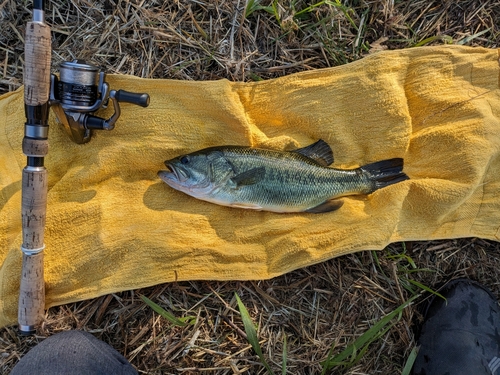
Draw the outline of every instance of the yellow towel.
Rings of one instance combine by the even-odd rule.
[[[349,252],[382,248],[394,241],[443,239],[474,236],[500,241],[500,103],[498,50],[449,46],[381,52],[344,66],[289,75],[283,78],[253,83],[236,83],[225,80],[205,82],[140,79],[128,76],[107,76],[111,88],[150,93],[151,105],[145,109],[123,103],[122,114],[113,132],[98,131],[89,144],[73,144],[52,115],[50,119],[50,150],[46,160],[49,178],[45,260],[46,307],[99,296],[104,294],[178,280],[266,279]],[[347,198],[341,210],[323,214],[280,214],[230,208],[199,201],[170,188],[155,175],[166,159],[209,146],[235,144],[290,150],[310,144],[321,138],[330,144],[335,154],[335,167],[349,168],[389,158],[403,157],[408,180],[378,191],[365,199]],[[23,89],[0,97],[0,326],[15,322],[21,263],[21,222],[20,218],[21,172],[26,163],[21,146],[24,128]],[[109,110],[98,115],[110,116]]]

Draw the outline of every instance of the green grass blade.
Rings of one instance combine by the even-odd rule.
[[[299,17],[304,14],[310,12],[316,8],[326,3],[326,0],[324,0],[322,1],[311,5],[295,13],[294,17]]]
[[[473,35],[466,37],[457,42],[456,44],[460,45],[464,45],[468,43],[474,39],[490,31],[490,28],[486,29]]]
[[[322,368],[322,370],[321,375],[325,375],[327,370],[328,370],[328,365],[327,367],[326,363],[329,362],[332,357],[332,354],[334,349],[334,345],[332,345],[329,350],[327,355],[327,359],[322,363],[321,362]]]
[[[421,283],[411,279],[407,279],[408,282],[416,286],[421,289],[426,291],[445,300],[446,302],[446,298],[444,296],[423,284],[421,284]]]
[[[344,5],[339,1],[336,0],[334,1],[325,0],[325,4],[330,5],[337,8],[341,10],[346,18],[353,27],[358,31],[358,27],[352,18],[349,14],[350,13],[354,13],[354,10]]]
[[[249,0],[247,3],[245,10],[245,18],[247,18],[251,16],[254,12],[262,10],[274,16],[278,22],[279,25],[280,23],[280,19],[275,1],[273,1],[271,5],[267,6],[265,6],[261,5],[261,0]]]
[[[235,292],[235,297],[237,301],[238,306],[243,323],[247,338],[253,349],[256,353],[269,374],[274,375],[272,370],[267,362],[264,357],[260,346],[255,328],[247,309],[246,308],[237,294]]]
[[[263,7],[264,6],[260,5],[260,0],[249,0],[247,3],[245,11],[245,17],[247,18],[250,16],[256,11],[263,9]]]
[[[418,352],[418,347],[414,347],[410,353],[410,354],[408,357],[404,367],[402,371],[401,375],[410,375],[411,371],[417,356]]]
[[[408,300],[393,311],[380,320],[357,339],[342,352],[332,358],[329,356],[326,360],[322,362],[323,369],[323,373],[334,367],[342,364],[346,364],[346,360],[349,358],[361,358],[355,354],[359,348],[363,348],[368,344],[387,331],[385,327],[392,319],[398,315],[412,302],[419,296],[415,295]],[[348,361],[347,363],[352,363],[352,361]]]
[[[177,326],[184,327],[190,324],[194,324],[196,318],[195,316],[191,316],[180,318],[175,317],[174,315],[164,309],[160,306],[144,296],[141,296],[141,299],[157,313],[166,319],[173,324]]]
[[[245,18],[247,18],[256,10],[258,5],[258,1],[256,0],[248,0],[245,10]]]
[[[409,256],[403,253],[400,254],[388,255],[387,258],[393,260],[397,261],[401,261],[405,260],[413,269],[416,269],[417,267],[413,259]]]
[[[254,81],[262,81],[265,80],[256,74],[252,72],[248,72],[248,77]]]
[[[452,44],[453,42],[453,38],[447,35],[437,35],[425,39],[413,45],[413,47],[419,47],[428,44],[437,40],[441,40],[442,41],[446,43],[444,44]]]
[[[377,251],[373,250],[371,252],[372,256],[374,259],[376,266],[380,269],[381,269],[381,265],[378,255]]]

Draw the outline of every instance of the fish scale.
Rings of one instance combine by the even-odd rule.
[[[291,152],[283,153],[266,150],[257,154],[248,150],[237,150],[227,149],[223,151],[224,155],[235,167],[235,172],[238,173],[258,167],[265,167],[265,175],[263,179],[255,184],[242,186],[236,189],[226,185],[224,191],[228,200],[258,202],[265,206],[279,206],[290,204],[296,207],[301,206],[305,209],[316,206],[331,197],[341,194],[356,193],[367,190],[368,178],[356,179],[357,171],[348,171],[322,167],[312,160],[300,154]]]

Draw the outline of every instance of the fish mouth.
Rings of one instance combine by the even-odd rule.
[[[159,178],[166,182],[167,182],[167,180],[177,179],[178,181],[178,175],[175,170],[172,166],[166,163],[165,162],[166,170],[160,170],[157,174]]]
[[[162,170],[158,172],[158,177],[167,183],[173,181],[182,182],[187,180],[188,178],[188,174],[184,171],[179,168],[175,167],[171,164],[167,163],[165,163],[165,165],[167,169],[166,170]]]
[[[179,175],[178,174],[173,166],[169,164],[165,164],[165,165],[167,169],[165,172],[172,174],[174,174],[174,176],[178,179],[179,179]]]

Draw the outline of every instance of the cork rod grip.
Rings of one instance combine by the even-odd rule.
[[[30,334],[34,332],[36,327],[40,322],[44,314],[45,296],[43,261],[44,252],[33,255],[29,255],[23,254],[23,264],[20,289],[18,314],[19,332],[26,334]]]
[[[50,82],[51,46],[51,40],[50,27],[43,23],[39,22],[28,22],[26,30],[25,43],[25,59],[24,86],[25,105],[36,106],[44,104],[49,101]]]
[[[47,170],[43,167],[32,167],[26,166],[23,171],[22,182],[23,186],[22,193],[22,201],[23,261],[20,291],[18,317],[19,326],[22,333],[28,334],[33,332],[43,316],[45,304],[45,294],[43,265],[44,231],[46,216],[47,192]]]

